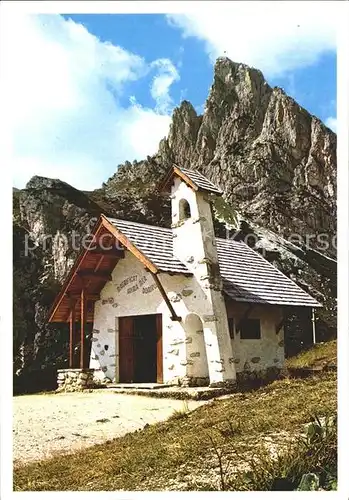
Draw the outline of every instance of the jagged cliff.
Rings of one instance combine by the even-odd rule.
[[[48,305],[71,265],[76,254],[69,244],[64,246],[55,236],[62,233],[68,237],[74,231],[81,236],[94,217],[103,212],[114,216],[163,225],[170,225],[170,201],[155,190],[160,178],[173,163],[198,169],[224,190],[225,208],[215,207],[217,231],[223,232],[224,221],[231,221],[230,206],[233,212],[239,236],[254,235],[252,244],[276,265],[326,305],[319,318],[320,337],[335,333],[336,249],[332,242],[336,232],[336,135],[319,120],[302,108],[280,88],[271,88],[258,70],[221,58],[216,61],[213,82],[203,115],[199,117],[191,104],[185,101],[174,111],[169,133],[160,143],[158,153],[140,162],[128,162],[118,167],[115,174],[97,191],[84,193],[58,180],[34,177],[23,190],[14,192],[14,211],[15,341],[16,370],[25,371],[27,367],[52,365],[54,359],[64,364],[64,355],[57,356],[66,340],[64,328],[59,329],[46,325],[45,320]],[[39,245],[27,257],[23,255],[23,238],[29,233],[32,241]],[[30,354],[27,362],[23,357],[23,345],[28,345]],[[43,244],[42,235],[52,235],[52,242]]]

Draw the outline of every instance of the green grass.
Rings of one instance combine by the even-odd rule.
[[[274,490],[294,490],[299,489],[304,490],[317,489],[320,485],[321,489],[332,490],[337,489],[337,421],[335,417],[321,420],[315,418],[312,425],[308,426],[305,435],[299,437],[284,450],[275,457],[271,457],[270,453],[266,450],[250,460],[250,470],[246,472],[238,472],[231,480],[227,479],[225,489],[229,489],[246,491],[263,490],[267,491]],[[317,474],[317,484],[300,487],[303,474]]]
[[[332,340],[334,341],[330,341],[318,344],[314,346],[294,357],[290,358],[286,360],[286,367],[291,368],[298,368],[321,367],[325,366],[329,364],[337,365],[337,340]]]
[[[176,481],[188,471],[193,471],[191,480],[183,479],[187,484],[186,489],[198,489],[196,476],[207,477],[214,468],[218,467],[215,450],[217,447],[232,450],[242,456],[262,448],[261,436],[270,433],[299,433],[303,424],[312,420],[313,415],[324,416],[336,413],[336,377],[334,373],[323,373],[317,376],[305,379],[285,379],[276,381],[266,387],[247,393],[236,394],[226,399],[216,400],[189,413],[182,412],[185,416],[171,418],[167,421],[150,426],[142,430],[81,451],[70,455],[59,455],[50,459],[15,468],[14,473],[14,491],[50,491],[54,490],[69,491],[162,490],[166,488],[171,480]]]
[[[172,414],[168,419],[168,421],[173,420],[178,420],[184,418],[186,418],[189,414],[189,407],[188,402],[187,400],[183,400],[181,409],[175,409]]]

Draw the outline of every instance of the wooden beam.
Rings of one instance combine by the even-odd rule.
[[[179,323],[182,319],[181,317],[177,315],[165,291],[161,283],[157,274],[151,273],[156,284],[165,302],[171,313],[171,317],[172,321],[179,321]]]
[[[276,326],[276,335],[279,334],[279,333],[281,329],[284,325],[284,318],[282,318],[282,319]]]
[[[111,273],[108,271],[98,271],[94,272],[93,270],[81,270],[76,273],[79,277],[87,279],[98,278],[104,278],[108,280],[109,281],[113,280],[112,279]]]
[[[285,308],[283,306],[281,309],[281,317],[280,321],[276,324],[276,335],[278,335],[281,329],[284,327],[286,318]]]
[[[78,298],[69,297],[69,302],[70,306],[69,307],[70,311],[69,318],[69,368],[73,368],[73,351],[75,335],[75,326],[76,316],[75,309]]]
[[[110,231],[110,233],[128,249],[136,258],[142,262],[144,266],[148,268],[152,273],[158,272],[158,268],[133,244],[126,236],[105,218],[102,213],[101,217],[102,223],[105,228]]]
[[[70,316],[70,331],[69,352],[69,368],[74,368],[73,363],[73,352],[75,333],[75,303],[74,303],[71,309]]]
[[[315,309],[316,308],[312,307],[312,314],[311,318],[312,322],[312,329],[313,343],[315,346],[316,342],[316,324]]]
[[[195,191],[199,190],[198,189],[198,186],[185,174],[176,166],[174,168],[174,173],[175,173],[188,185]]]
[[[94,293],[96,294],[88,294],[85,290],[86,300],[89,301],[95,301],[100,300],[100,294]],[[67,296],[70,298],[79,300],[81,297],[81,293],[69,293],[68,291]]]
[[[94,273],[97,272],[102,264],[105,257],[105,255],[100,255],[99,259],[94,269]]]
[[[177,175],[188,185],[195,191],[199,190],[198,189],[198,186],[185,174],[180,170],[180,168],[175,165],[173,165],[169,170],[165,177],[160,184],[158,188],[159,192],[163,192],[168,190],[170,182],[173,183],[173,179],[175,175]]]
[[[94,238],[98,235],[102,227],[102,218],[100,217],[98,221],[92,231],[91,231],[94,236],[93,240],[89,244],[87,249],[83,248],[80,252],[64,283],[61,290],[57,296],[49,312],[48,322],[53,322],[55,314],[67,290],[68,290],[76,275],[75,272],[89,251],[90,248],[95,242]]]
[[[86,301],[85,290],[83,287],[81,291],[80,310],[80,316],[81,326],[80,330],[81,335],[80,360],[80,369],[84,369],[84,354],[85,338],[85,334],[86,312]]]
[[[111,249],[107,249],[97,248],[89,251],[90,254],[100,256],[100,255],[107,256],[111,256],[119,258],[124,258],[124,252],[123,250]]]

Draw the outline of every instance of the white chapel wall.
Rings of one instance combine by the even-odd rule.
[[[205,374],[205,363],[206,355],[202,329],[188,328],[185,321],[188,314],[196,312],[201,319],[205,314],[207,298],[194,278],[181,275],[169,275],[162,272],[158,275],[170,299],[177,314],[182,317],[182,322],[172,321],[170,317],[170,313],[150,273],[145,270],[143,265],[127,250],[124,258],[119,261],[112,274],[112,280],[106,284],[101,293],[101,299],[95,303],[94,319],[90,367],[96,369],[100,369],[105,376],[112,380],[118,381],[119,377],[118,348],[118,317],[161,313],[163,324],[163,374],[164,382],[175,382],[187,376],[198,377],[208,377],[208,373]]]
[[[234,355],[234,362],[237,372],[248,371],[261,371],[271,367],[283,368],[284,362],[284,327],[279,325],[282,321],[282,310],[279,306],[256,305],[249,311],[248,318],[255,319],[260,319],[261,335],[261,339],[241,339],[241,335],[236,332],[236,327],[250,305],[245,303],[235,303],[231,301],[227,301],[227,309],[228,317],[234,319],[235,330],[232,344]]]

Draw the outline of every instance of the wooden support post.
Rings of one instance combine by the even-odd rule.
[[[151,272],[151,273],[158,288],[165,302],[171,313],[171,317],[172,321],[179,321],[179,323],[182,319],[181,317],[177,315],[165,291],[157,275]]]
[[[313,340],[313,344],[316,344],[316,333],[315,312],[315,308],[312,308],[312,319],[311,317],[312,323],[312,328]]]
[[[80,316],[81,326],[80,330],[81,336],[80,359],[80,369],[84,369],[84,356],[85,336],[86,314],[86,295],[84,287],[83,286],[81,290],[80,311]]]
[[[75,301],[71,307],[70,318],[70,332],[69,353],[69,368],[74,368],[73,363],[73,353],[75,334]]]

